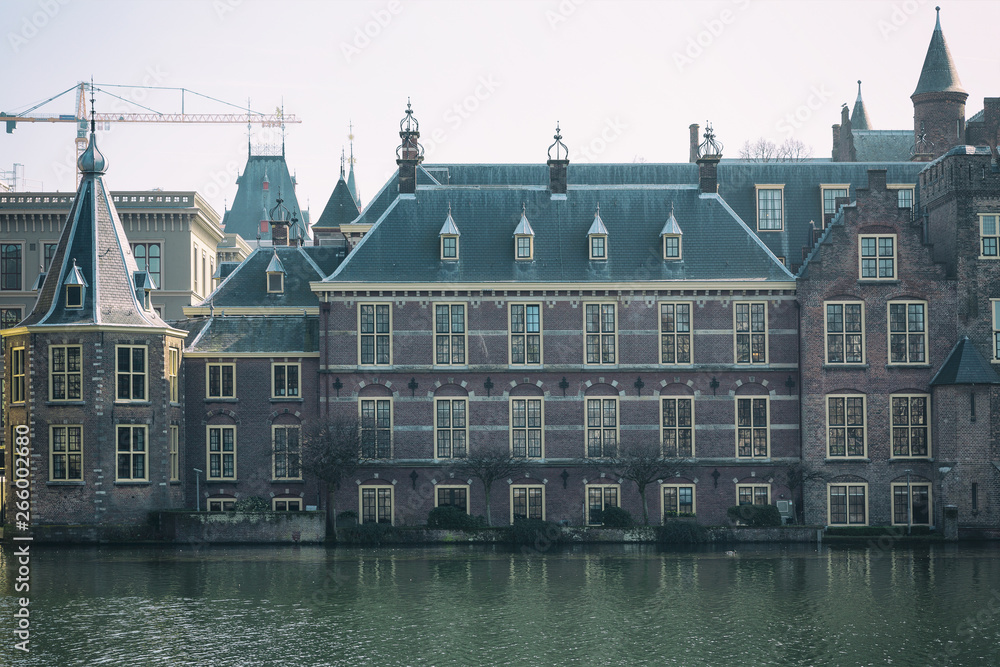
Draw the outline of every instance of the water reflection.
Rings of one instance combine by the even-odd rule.
[[[535,664],[780,665],[924,664],[993,665],[1000,629],[1000,574],[995,547],[937,546],[905,549],[743,546],[734,555],[713,548],[661,550],[646,546],[579,547],[529,554],[498,548],[454,545],[444,547],[387,549],[263,548],[36,548],[32,565],[33,648],[24,665],[257,665]],[[0,631],[9,638],[13,627],[13,566],[9,548],[0,555]]]

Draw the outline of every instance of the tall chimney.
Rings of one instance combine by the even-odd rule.
[[[419,143],[419,123],[413,116],[409,98],[404,118],[400,121],[400,132],[401,144],[396,151],[397,157],[396,161],[399,169],[399,194],[415,194],[416,180],[416,168],[423,160],[423,148]]]
[[[565,195],[567,191],[568,151],[567,147],[562,142],[562,138],[558,121],[554,137],[555,141],[548,149],[548,161],[550,181],[550,193],[554,195]],[[555,149],[555,157],[553,157],[553,149]]]
[[[695,123],[689,126],[689,163],[696,163],[699,156],[699,125]]]

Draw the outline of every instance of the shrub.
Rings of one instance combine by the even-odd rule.
[[[696,518],[696,513],[685,512],[668,511],[664,513],[665,518]]]
[[[473,517],[458,507],[447,505],[434,508],[430,511],[427,522],[427,528],[457,530],[476,530],[487,527],[482,517]]]
[[[352,510],[347,510],[339,513],[337,516],[336,523],[337,527],[348,527],[358,525],[358,515],[356,511]]]
[[[240,512],[264,512],[271,511],[270,503],[264,498],[260,496],[250,496],[248,497],[240,498],[235,501],[234,506],[235,511]]]
[[[526,545],[546,548],[551,545],[559,543],[562,538],[561,530],[556,524],[538,519],[527,519],[515,517],[514,523],[509,529],[509,541],[519,545]]]
[[[782,525],[780,513],[775,505],[758,505],[745,504],[729,507],[727,511],[728,516],[733,522],[737,521],[751,527],[776,527]]]
[[[597,519],[606,527],[621,528],[629,528],[633,526],[634,522],[632,517],[628,511],[619,507],[607,507],[600,515]],[[592,511],[592,518],[594,514]]]
[[[668,521],[664,525],[657,527],[657,544],[687,544],[700,543],[708,541],[708,535],[706,529],[702,526],[698,524],[690,522],[684,522]]]
[[[341,528],[338,532],[339,539],[345,542],[356,544],[380,544],[389,538],[397,535],[397,529],[389,523],[368,523],[364,524],[354,525]]]

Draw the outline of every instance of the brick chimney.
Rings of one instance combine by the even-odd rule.
[[[559,125],[557,121],[556,133],[554,136],[554,142],[548,149],[548,159],[547,163],[549,168],[550,192],[553,195],[565,195],[567,191],[568,151],[567,147],[563,143]],[[555,149],[555,157],[553,157],[553,149]]]
[[[700,128],[698,124],[691,124],[689,127],[689,163],[696,163],[698,159],[699,139],[700,137],[699,132]]]
[[[410,101],[408,100],[404,118],[400,121],[400,132],[401,144],[396,150],[399,173],[399,194],[415,194],[416,182],[416,168],[423,160],[423,148],[419,143],[419,123],[413,116]]]
[[[697,160],[699,175],[699,188],[702,193],[718,193],[717,167],[721,160],[723,147],[721,143],[716,140],[711,123],[706,122],[705,141],[698,146],[697,155]]]

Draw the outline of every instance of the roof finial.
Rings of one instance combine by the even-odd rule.
[[[556,133],[553,137],[555,141],[548,149],[548,155],[549,159],[562,160],[568,159],[568,149],[562,141],[562,137],[559,122],[557,121]],[[553,159],[552,153],[553,147],[556,151],[556,155]],[[561,153],[564,155],[561,157]]]
[[[713,128],[711,122],[706,120],[706,130],[704,134],[705,141],[699,145],[698,153],[699,157],[717,156],[721,156],[723,151],[723,144],[716,140]]]
[[[90,88],[91,92],[91,133],[95,133],[96,129],[95,114],[95,90],[94,83],[92,75]]]
[[[345,175],[345,154],[343,146],[342,148],[341,158],[340,165],[340,178],[343,179]]]
[[[598,201],[596,207],[595,217],[599,217],[600,215],[600,204]]]
[[[353,167],[354,162],[355,164],[355,159],[353,155],[353,141],[354,137],[353,130],[353,122],[351,119],[349,122],[349,134],[348,136],[350,148],[350,153],[349,164]]]
[[[524,202],[522,202],[522,216],[525,217],[526,217],[526,206]]]
[[[936,12],[936,25],[935,30],[941,30],[940,21],[940,6],[936,6],[935,8]]]
[[[859,99],[861,96],[861,86],[862,82],[859,78],[859,80],[857,80],[858,86],[858,93]]]
[[[448,215],[451,216],[451,203],[449,200],[448,205]]]
[[[279,115],[281,119],[282,146],[282,157],[285,157],[285,133],[286,135],[284,117],[283,96],[282,98],[281,106],[279,111]]]

